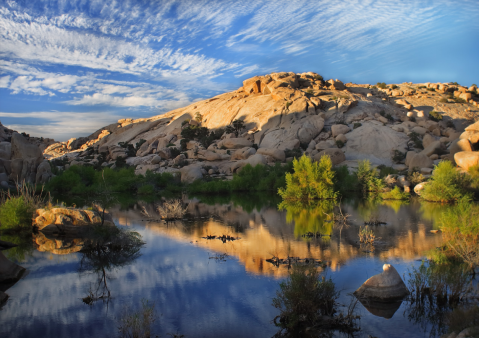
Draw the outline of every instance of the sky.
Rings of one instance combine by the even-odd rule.
[[[479,81],[479,0],[415,0],[303,0],[217,0],[162,0],[158,1],[48,0],[0,0],[0,121],[4,126],[35,136],[49,137],[61,141],[87,135],[122,118],[140,118],[154,116],[240,87],[245,79],[278,71],[317,72],[327,79],[332,78],[354,83],[455,82],[468,86]]]

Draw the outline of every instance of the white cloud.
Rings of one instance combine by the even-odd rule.
[[[39,111],[41,112],[21,113],[16,113],[0,112],[0,117],[32,119],[34,118],[44,120],[43,124],[6,124],[6,127],[21,132],[25,132],[33,136],[42,137],[47,137],[52,138],[58,141],[65,141],[72,137],[87,136],[106,125],[116,122],[120,118],[125,117],[115,112],[109,111],[97,112],[99,111],[82,113],[74,112],[63,112]]]
[[[4,76],[0,78],[0,88],[8,88],[9,86],[10,80],[10,76],[8,75],[6,76]]]

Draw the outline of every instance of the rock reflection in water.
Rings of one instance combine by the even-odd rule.
[[[376,316],[381,317],[388,319],[391,319],[402,304],[402,301],[397,301],[385,302],[377,301],[370,299],[362,298],[358,298],[359,302],[365,307],[367,311]]]
[[[146,222],[139,208],[128,210],[114,210],[113,213],[123,225],[145,221],[146,227],[175,239],[191,243],[220,254],[225,253],[238,259],[248,272],[283,277],[288,274],[288,265],[275,266],[265,260],[275,257],[286,259],[288,257],[311,258],[326,262],[331,269],[336,270],[342,265],[355,258],[366,255],[360,248],[358,241],[358,228],[371,213],[377,213],[388,225],[373,227],[377,237],[381,237],[381,244],[376,249],[373,255],[382,259],[399,258],[411,260],[423,257],[424,252],[441,245],[442,241],[440,234],[431,234],[432,222],[427,220],[421,221],[417,217],[420,204],[414,203],[394,208],[384,205],[373,204],[361,205],[355,200],[341,204],[343,212],[350,214],[350,227],[341,230],[333,228],[333,222],[329,222],[327,214],[332,212],[333,204],[320,204],[304,209],[291,207],[279,212],[276,207],[266,206],[246,210],[237,203],[226,203],[210,205],[201,202],[197,199],[189,199],[188,213],[190,218],[167,224],[163,222]],[[240,238],[239,240],[223,242],[219,240],[209,240],[202,237],[227,235]],[[301,237],[308,232],[316,232],[328,236],[316,237]],[[144,206],[153,212],[154,206]]]
[[[84,243],[81,238],[71,238],[61,237],[55,236],[51,234],[46,234],[39,232],[33,235],[33,239],[35,244],[38,251],[43,252],[48,252],[52,253],[56,255],[65,255],[73,253],[78,252],[82,249]]]

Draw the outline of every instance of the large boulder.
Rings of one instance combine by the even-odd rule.
[[[266,165],[267,163],[266,158],[261,154],[256,153],[245,160],[238,161],[232,164],[230,169],[232,173],[233,173],[239,170],[245,166],[249,164],[253,167],[257,165]]]
[[[370,278],[359,288],[353,294],[358,298],[368,298],[376,300],[387,301],[401,299],[408,295],[408,290],[402,279],[394,267],[389,264],[383,264],[383,272]]]
[[[467,170],[471,167],[477,165],[479,165],[479,151],[460,151],[462,152],[458,152],[454,155],[454,159],[457,165],[465,170]]]
[[[445,146],[439,141],[435,141],[431,143],[423,150],[422,149],[421,153],[427,155],[425,156],[430,156],[433,154],[438,154],[445,150]]]
[[[253,143],[251,141],[244,138],[226,138],[218,143],[218,147],[220,148],[224,147],[228,149],[238,149],[246,147],[252,147]]]
[[[72,208],[53,208],[49,209],[36,209],[36,217],[32,225],[45,232],[56,232],[73,233],[77,234],[88,230],[89,226],[102,224],[102,214],[97,211],[87,210]],[[104,225],[114,225],[111,215],[105,212]]]
[[[181,182],[186,183],[193,183],[194,181],[203,179],[202,167],[197,165],[190,165],[184,167],[180,169],[181,177]]]
[[[433,162],[426,154],[422,153],[416,153],[406,162],[408,162],[409,170],[411,171],[415,168],[432,168],[433,166]]]
[[[52,173],[50,163],[48,160],[45,160],[37,167],[36,180],[35,179],[36,184],[43,184],[49,181],[52,176],[53,176]]]
[[[258,155],[259,154],[270,156],[277,161],[279,161],[284,162],[286,157],[285,158],[285,153],[283,150],[277,149],[263,148],[259,148],[257,151]]]
[[[244,160],[248,158],[256,153],[256,149],[251,147],[247,147],[236,150],[231,156],[231,160]]]
[[[314,161],[318,161],[320,160],[322,156],[327,155],[331,158],[332,164],[335,165],[339,164],[345,161],[346,159],[345,155],[342,150],[341,150],[337,148],[330,148],[324,150],[313,156]]]
[[[456,153],[463,151],[473,151],[473,149],[471,143],[468,139],[458,139],[453,141],[449,147],[449,153],[452,159]]]
[[[24,180],[28,183],[34,184],[36,180],[36,171],[38,166],[43,160],[43,154],[39,147],[30,143],[21,135],[17,133],[13,133],[11,141],[11,171],[10,178],[16,181],[22,182]]]
[[[0,250],[0,283],[14,283],[20,279],[25,271],[26,269],[12,262],[4,256]]]
[[[349,126],[341,124],[331,125],[332,136],[335,137],[341,134],[345,134],[349,132],[351,130]]]

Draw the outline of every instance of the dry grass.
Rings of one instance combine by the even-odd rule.
[[[360,227],[359,233],[359,237],[360,243],[374,245],[375,238],[376,238],[372,229],[371,230],[367,224],[365,227]]]
[[[183,202],[179,199],[176,200],[163,202],[163,204],[157,206],[157,210],[159,213],[162,219],[169,220],[180,219],[183,217],[186,212],[186,206],[183,206]]]

